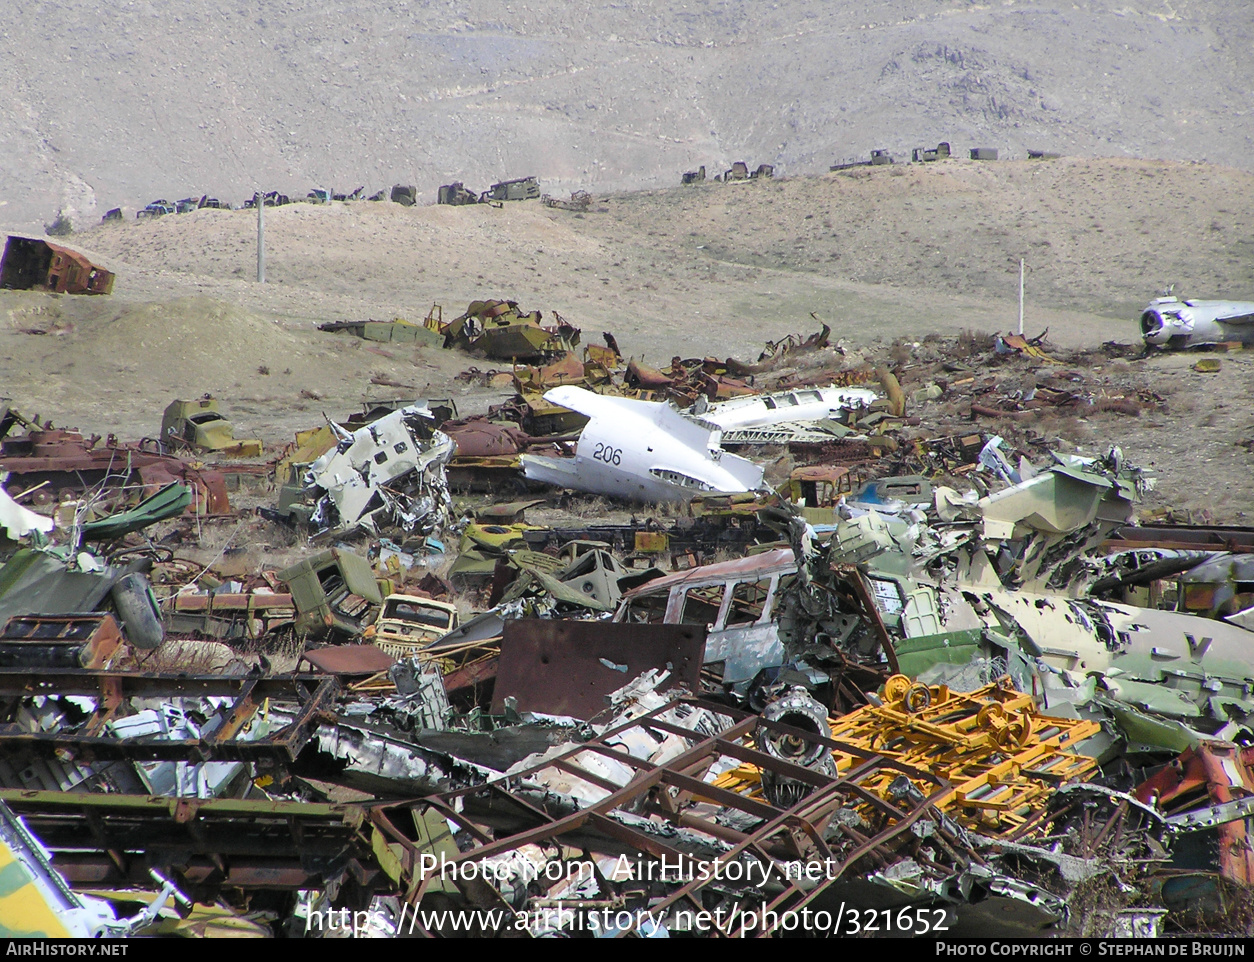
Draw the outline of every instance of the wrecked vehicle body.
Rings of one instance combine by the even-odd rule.
[[[752,680],[761,669],[782,664],[786,655],[773,614],[782,578],[795,574],[798,568],[792,548],[783,548],[727,562],[717,563],[658,578],[624,595],[613,621],[630,624],[708,625],[704,663],[721,665],[723,685],[738,685]]]
[[[499,300],[471,301],[464,313],[441,328],[446,349],[459,348],[503,360],[545,360],[573,351],[580,341],[580,330],[567,323],[555,312],[556,326],[542,327],[543,314],[539,311],[523,313],[516,301]]]
[[[24,434],[3,433],[13,425],[0,418],[0,471],[10,473],[4,485],[13,496],[29,490],[35,504],[46,504],[99,487],[109,502],[134,502],[139,494],[149,498],[171,483],[180,482],[192,489],[192,499],[187,510],[198,515],[225,515],[231,510],[224,474],[217,470],[192,464],[177,457],[119,442],[116,438],[83,437],[78,431],[33,426]]]
[[[381,650],[398,659],[412,654],[455,629],[459,622],[459,613],[454,605],[415,595],[391,594],[384,599],[382,608],[374,625],[366,631],[365,637]]]
[[[308,495],[316,502],[309,523],[323,533],[360,527],[374,534],[382,526],[392,525],[414,533],[430,534],[447,522],[451,503],[444,468],[456,448],[451,438],[435,428],[432,412],[425,406],[412,405],[389,414],[351,433],[336,425],[337,445],[309,466],[304,478]]]
[[[259,457],[264,449],[261,440],[239,440],[234,437],[232,423],[222,414],[220,402],[208,395],[193,401],[175,400],[164,410],[160,434],[161,438],[174,449],[191,449],[244,457]]]
[[[762,485],[763,469],[751,461],[721,450],[718,429],[697,424],[667,404],[598,395],[575,386],[562,386],[545,393],[545,399],[591,418],[578,437],[574,459],[560,459],[526,455],[521,458],[526,478],[562,487],[643,502],[685,501],[702,492],[736,493],[754,490]]]
[[[1249,657],[1251,634],[1243,628],[1182,613],[1142,608],[1080,597],[1080,555],[1102,543],[1113,527],[1128,521],[1144,480],[1116,454],[1100,462],[1071,460],[979,500],[960,499],[943,487],[934,492],[941,527],[869,514],[839,523],[827,547],[802,537],[796,550],[805,558],[799,592],[785,595],[779,617],[781,635],[791,654],[817,637],[826,637],[860,662],[882,665],[890,653],[907,675],[973,682],[1006,671],[1021,688],[1039,693],[1046,708],[1109,716],[1130,744],[1177,752],[1205,738],[1229,739],[1254,730],[1254,660]],[[866,584],[872,605],[855,612],[842,597],[842,587]],[[880,648],[858,641],[878,635]]]
[[[372,614],[383,601],[383,595],[369,562],[363,557],[345,549],[332,548],[279,572],[277,576],[278,581],[288,585],[297,613],[295,627],[297,631],[319,637],[329,633],[339,633],[350,638],[360,634]]]
[[[90,262],[86,256],[76,251],[44,240],[10,235],[7,239],[3,255],[0,259],[0,288],[24,290],[44,290],[54,293],[87,294],[108,294],[112,292],[115,277],[113,273]]]

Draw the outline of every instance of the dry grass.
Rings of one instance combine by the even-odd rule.
[[[1074,416],[1058,413],[1045,413],[1031,426],[1043,436],[1055,436],[1074,443],[1078,443],[1091,440],[1093,433],[1090,425]]]
[[[955,344],[954,356],[969,358],[994,350],[995,335],[984,331],[979,331],[972,329],[964,329],[958,334]]]

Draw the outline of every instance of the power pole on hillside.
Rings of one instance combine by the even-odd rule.
[[[265,196],[263,191],[258,190],[256,196],[257,220],[257,282],[265,284],[265,255],[264,232],[264,200]]]
[[[1021,257],[1020,262],[1019,295],[1019,307],[1018,334],[1022,337],[1024,329],[1024,281],[1025,261]]]

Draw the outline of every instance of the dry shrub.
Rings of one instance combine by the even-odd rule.
[[[567,510],[574,516],[582,520],[593,520],[604,519],[611,510],[611,505],[606,499],[600,496],[587,497],[575,496],[568,501]]]
[[[1178,930],[1182,934],[1193,935],[1249,937],[1254,931],[1254,891],[1251,887],[1219,878],[1214,888],[1207,896],[1194,901],[1186,908],[1173,908],[1166,917],[1166,927],[1170,930]]]
[[[1113,932],[1115,915],[1132,906],[1134,893],[1126,891],[1112,874],[1105,873],[1078,883],[1067,898],[1067,905],[1070,913],[1069,930],[1068,934],[1074,937],[1096,938],[1109,937]]]
[[[988,352],[994,349],[995,343],[995,334],[984,332],[973,329],[963,329],[958,335],[955,345],[955,357],[970,357]]]
[[[1056,436],[1074,442],[1088,441],[1093,434],[1089,426],[1074,416],[1059,413],[1048,413],[1043,415],[1035,422],[1034,427],[1044,436]]]
[[[1109,398],[1096,400],[1092,406],[1092,409],[1099,412],[1106,412],[1137,416],[1141,413],[1143,405],[1138,400],[1127,398]]]

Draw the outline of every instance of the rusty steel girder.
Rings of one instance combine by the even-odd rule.
[[[380,871],[360,831],[365,812],[360,805],[267,800],[200,799],[2,789],[0,796],[52,854],[53,865],[70,883],[82,886],[151,885],[150,869],[176,882],[189,896],[213,898],[221,889],[294,891],[346,882],[368,899],[371,892],[388,887],[389,879]]]
[[[0,698],[81,695],[96,697],[98,709],[82,726],[71,730],[32,732],[12,722],[0,724],[0,754],[11,757],[30,752],[46,756],[72,757],[81,762],[116,760],[147,761],[210,761],[265,760],[289,765],[307,743],[313,727],[323,714],[331,712],[341,687],[338,677],[321,674],[277,676],[200,676],[63,669],[0,670]],[[133,698],[200,698],[217,695],[234,698],[226,723],[200,740],[175,740],[160,738],[128,738],[102,734],[106,724]],[[262,738],[242,739],[237,737],[267,699],[299,703],[300,709],[286,726]]]

